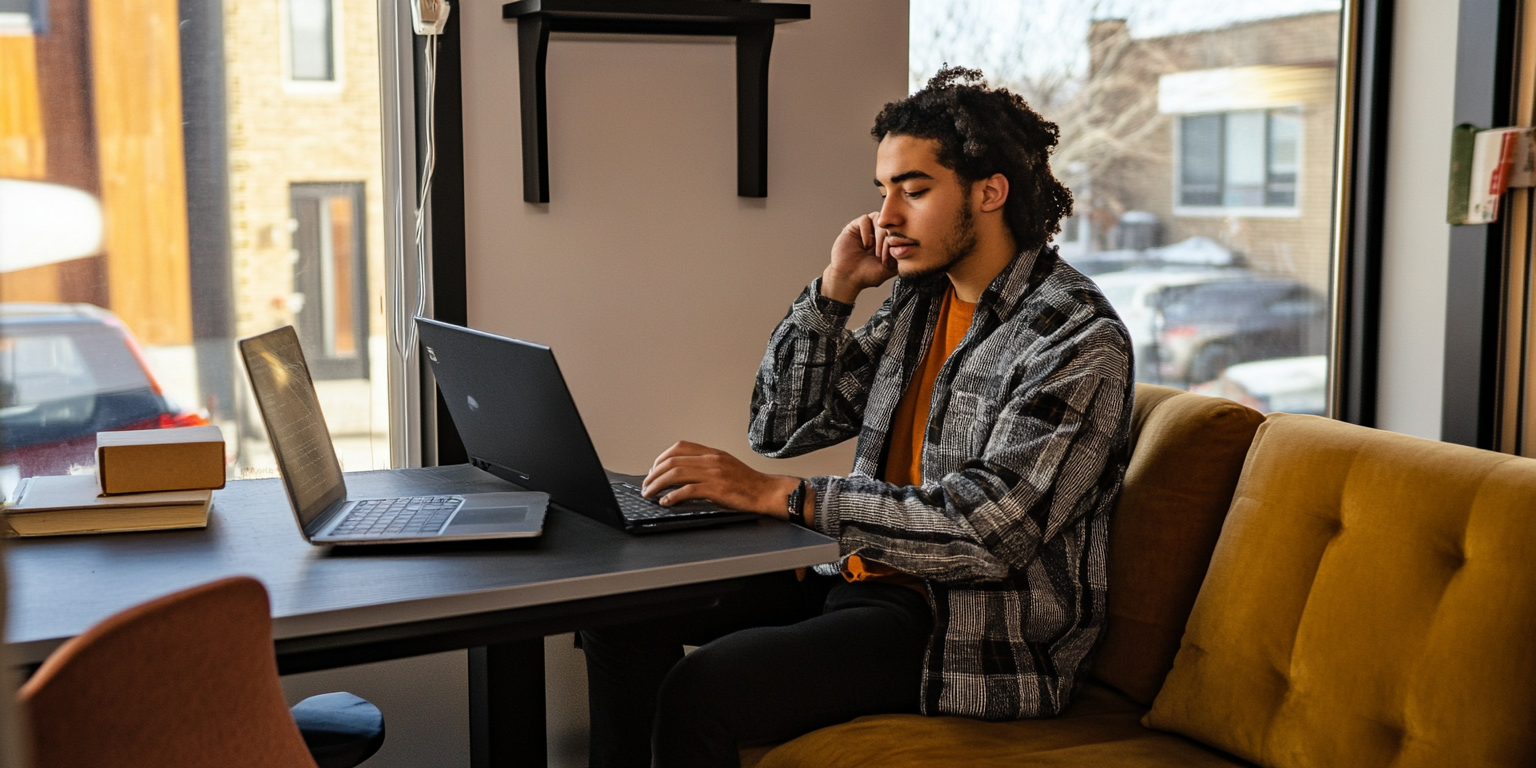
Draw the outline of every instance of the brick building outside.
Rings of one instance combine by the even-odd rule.
[[[1083,110],[1063,131],[1062,155],[1077,172],[1079,220],[1089,222],[1087,250],[1118,248],[1117,228],[1126,212],[1148,212],[1158,217],[1162,245],[1200,236],[1224,245],[1249,267],[1268,274],[1299,279],[1325,294],[1330,284],[1330,242],[1339,14],[1331,11],[1259,20],[1212,29],[1138,39],[1124,20],[1095,20],[1089,34],[1090,61]]]

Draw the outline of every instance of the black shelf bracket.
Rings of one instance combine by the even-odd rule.
[[[529,203],[547,203],[550,199],[545,65],[551,31],[599,33],[732,36],[736,41],[738,196],[767,197],[768,71],[775,24],[810,18],[809,4],[749,2],[742,0],[516,0],[503,5],[502,19],[518,22],[524,198]]]

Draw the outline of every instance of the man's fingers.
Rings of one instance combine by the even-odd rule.
[[[642,496],[650,499],[663,489],[675,486],[685,485],[700,478],[689,478],[687,472],[679,468],[673,468],[660,473],[648,476],[642,488]]]
[[[845,227],[842,234],[838,237],[840,241],[845,238],[856,238],[862,240],[862,216],[849,222]]]
[[[858,221],[859,223],[861,244],[864,249],[868,250],[875,246],[875,232],[876,228],[869,216],[862,216]]]
[[[668,506],[695,499],[711,498],[704,492],[702,484],[686,484],[670,491],[659,499],[658,503]]]
[[[648,497],[660,489],[676,485],[715,479],[719,476],[718,462],[708,456],[675,456],[658,463],[646,477],[642,485],[642,494]]]
[[[702,445],[685,441],[679,441],[662,452],[653,462],[653,468],[665,459],[681,456],[710,455],[719,451]]]

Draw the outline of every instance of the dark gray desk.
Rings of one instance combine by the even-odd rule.
[[[706,606],[733,587],[733,579],[836,560],[836,542],[816,533],[772,520],[635,537],[573,513],[551,508],[542,540],[523,544],[387,549],[314,547],[302,541],[278,480],[235,481],[216,494],[207,530],[12,540],[7,550],[11,600],[6,639],[20,663],[37,663],[62,642],[116,611],[173,591],[231,575],[251,575],[263,582],[271,596],[275,647],[281,672],[301,672],[470,647],[475,765],[543,765],[543,745],[542,637],[591,625]],[[511,490],[506,482],[466,465],[347,475],[352,496]]]

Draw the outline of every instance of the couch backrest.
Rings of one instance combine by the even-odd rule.
[[[1528,766],[1536,752],[1536,461],[1350,425],[1316,417],[1275,414],[1259,429],[1172,671],[1145,722],[1151,726],[1176,731],[1265,766]]]
[[[1111,524],[1108,560],[1108,624],[1093,663],[1093,676],[1149,706],[1170,668],[1218,536],[1252,438],[1264,416],[1235,402],[1147,384],[1137,384],[1133,417],[1131,460]]]

